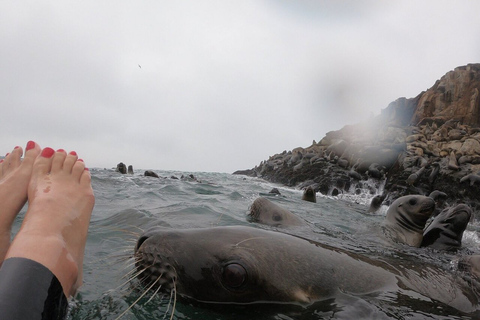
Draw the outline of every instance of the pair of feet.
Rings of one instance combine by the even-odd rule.
[[[34,141],[28,141],[23,159],[23,151],[22,147],[15,147],[0,163],[0,264],[6,259],[16,257],[26,258],[39,262],[50,270],[59,280],[67,297],[71,296],[82,283],[82,270],[84,251],[89,224],[94,204],[94,197],[91,185],[91,177],[83,162],[74,151],[69,153],[61,149],[56,151],[50,148],[41,149]],[[20,230],[11,243],[11,228],[16,216],[28,200],[28,208]]]

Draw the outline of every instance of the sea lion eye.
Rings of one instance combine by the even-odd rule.
[[[281,221],[282,219],[282,217],[278,214],[274,214],[272,218],[274,221]]]
[[[247,273],[245,269],[242,265],[236,263],[232,263],[227,265],[223,268],[222,277],[222,282],[227,286],[233,288],[238,288],[244,284],[246,282],[247,278]]]
[[[417,199],[413,198],[409,200],[409,204],[413,206],[417,204]]]

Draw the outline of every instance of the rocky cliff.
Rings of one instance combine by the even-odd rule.
[[[480,64],[469,64],[448,72],[429,89],[410,99],[401,98],[389,104],[379,115],[361,123],[346,126],[339,130],[328,132],[317,144],[314,140],[312,145],[306,148],[300,148],[274,155],[252,169],[234,173],[260,177],[267,180],[301,188],[311,185],[323,194],[354,192],[355,188],[365,180],[376,181],[380,185],[385,185],[386,199],[387,203],[401,195],[412,194],[423,194],[427,195],[436,190],[445,193],[447,203],[452,204],[460,202],[470,204],[476,211],[480,209],[480,105],[479,101],[480,77]]]

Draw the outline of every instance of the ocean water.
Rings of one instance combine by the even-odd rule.
[[[162,178],[143,177],[143,171],[136,171],[134,175],[122,175],[111,170],[92,169],[92,183],[96,198],[86,249],[84,268],[84,284],[77,296],[70,303],[69,319],[202,319],[416,319],[467,319],[471,316],[443,305],[415,297],[401,296],[385,296],[379,301],[374,297],[349,297],[321,302],[308,307],[281,305],[214,306],[185,301],[147,295],[143,297],[138,285],[132,285],[128,276],[134,268],[131,259],[135,242],[143,230],[155,225],[177,228],[192,228],[236,225],[259,226],[246,221],[246,214],[253,201],[260,196],[265,196],[306,220],[311,226],[308,238],[369,256],[383,256],[413,263],[426,263],[453,273],[457,272],[454,261],[461,255],[479,253],[478,225],[477,221],[472,221],[464,238],[464,248],[455,254],[440,253],[425,249],[410,248],[389,242],[383,237],[381,226],[386,210],[385,206],[376,214],[366,214],[368,203],[374,195],[382,192],[382,186],[371,183],[339,197],[317,196],[317,204],[300,200],[303,192],[254,178],[218,173],[193,173],[199,181],[170,179],[171,176],[188,176],[190,172],[176,172],[156,171]],[[275,196],[267,194],[275,186],[283,195]],[[16,230],[21,222],[22,213],[15,223]]]

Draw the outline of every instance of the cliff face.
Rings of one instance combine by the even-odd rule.
[[[428,194],[436,189],[446,193],[449,203],[466,202],[480,209],[480,125],[480,64],[469,64],[449,72],[435,83],[433,87],[413,98],[401,98],[391,103],[377,116],[365,122],[346,126],[340,130],[328,132],[320,141],[306,148],[299,148],[274,155],[252,169],[235,173],[260,177],[270,181],[292,186],[303,187],[311,185],[318,191],[326,194],[334,189],[338,192],[347,192],[367,178],[384,184],[388,202],[404,194]]]
[[[473,126],[480,126],[480,99],[479,95],[480,73],[480,64],[470,64],[466,66],[459,67],[454,70],[449,72],[436,82],[435,85],[426,92],[422,94],[420,98],[411,122],[413,124],[417,124],[426,119],[437,119],[445,121],[451,119],[455,119],[466,125]]]

